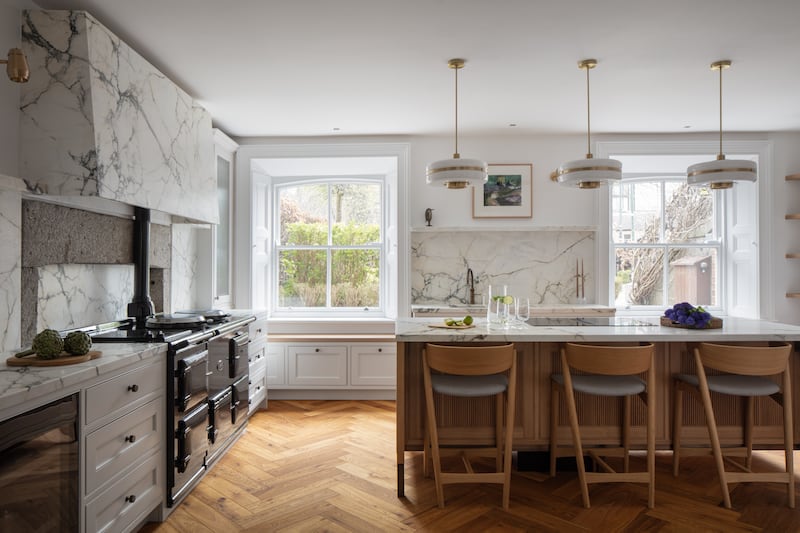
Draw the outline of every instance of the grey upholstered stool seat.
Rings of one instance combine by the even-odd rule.
[[[770,482],[787,484],[788,506],[794,509],[795,503],[793,445],[792,383],[790,375],[790,356],[793,346],[784,342],[770,342],[765,345],[749,345],[710,343],[701,343],[693,349],[695,374],[678,374],[673,376],[673,429],[672,433],[673,463],[673,475],[678,476],[680,459],[684,455],[713,455],[717,467],[725,508],[732,508],[728,484],[744,482]],[[783,411],[785,467],[784,472],[752,472],[752,458],[756,397],[766,397],[779,405]],[[746,398],[742,424],[743,442],[739,445],[730,446],[730,436],[726,436],[726,447],[722,447],[713,402],[724,401],[724,397],[712,399],[711,392],[724,395]],[[684,415],[692,411],[684,410],[683,399],[685,392],[700,396],[711,446],[684,447],[681,443]],[[736,466],[738,470],[725,470],[726,461]],[[744,461],[734,462],[730,457],[742,457]],[[708,375],[706,368],[714,370],[716,374]],[[782,378],[780,382],[774,380],[778,375]]]
[[[645,381],[635,376],[616,376],[594,375],[572,375],[572,384],[574,391],[595,395],[604,396],[625,396],[639,394],[646,390],[646,385]],[[560,385],[564,386],[564,379],[563,374],[554,374],[550,378]]]
[[[462,483],[494,483],[503,485],[502,505],[505,510],[509,509],[515,407],[517,355],[513,344],[491,345],[443,345],[428,343],[423,350],[422,359],[426,412],[423,447],[423,472],[428,477],[431,463],[434,471],[438,506],[444,508],[444,485]],[[494,413],[492,422],[494,439],[490,440],[467,428],[447,428],[450,432],[442,447],[439,436],[437,405],[434,395],[452,398],[440,403],[439,410],[445,410],[442,419],[448,420],[447,407],[457,400],[483,410],[483,401],[476,398],[486,398]],[[471,460],[475,457],[494,457],[495,472],[474,470]],[[443,470],[441,457],[456,455],[462,459],[463,471]],[[487,423],[478,415],[475,419],[481,428]]]
[[[729,395],[748,396],[768,396],[780,392],[780,387],[778,383],[760,376],[749,376],[743,375],[728,374],[724,375],[713,375],[707,376],[708,387],[710,391]],[[695,387],[699,387],[699,379],[697,375],[685,374],[679,374],[674,377]]]
[[[482,376],[462,376],[454,375],[434,374],[430,376],[433,390],[437,393],[460,397],[476,397],[491,396],[505,392],[508,386],[508,376],[501,374],[497,374]]]

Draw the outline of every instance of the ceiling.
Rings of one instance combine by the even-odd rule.
[[[586,79],[576,62],[595,57],[600,64],[591,73],[592,132],[612,133],[717,131],[719,127],[719,77],[708,65],[719,58],[734,61],[723,77],[724,96],[723,125],[725,132],[800,130],[800,76],[796,57],[800,47],[800,1],[794,0],[262,0],[32,0],[45,9],[86,9],[210,110],[215,125],[233,136],[411,135],[452,135],[454,114],[454,72],[447,67],[448,58],[465,57],[468,63],[459,74],[459,133],[464,136],[586,132]]]

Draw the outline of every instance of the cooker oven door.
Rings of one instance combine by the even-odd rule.
[[[226,442],[233,433],[233,393],[230,387],[209,399],[209,409],[211,420],[208,435],[208,439],[210,443],[209,464],[215,460],[218,453],[224,446]]]
[[[248,356],[249,334],[245,331],[236,334],[229,342],[229,373],[228,377],[232,379],[242,375],[248,368],[249,363]]]
[[[249,375],[244,375],[234,383],[232,387],[233,391],[233,424],[238,429],[247,419],[249,408]]]
[[[205,344],[198,346],[192,346],[177,352],[175,358],[175,405],[177,413],[181,413],[205,400],[208,394],[207,377],[207,365],[208,351]]]
[[[172,501],[176,501],[184,495],[205,470],[208,447],[209,416],[208,404],[205,401],[191,410],[184,416],[177,420],[175,435],[175,446],[176,454],[174,468],[175,483],[172,492]]]

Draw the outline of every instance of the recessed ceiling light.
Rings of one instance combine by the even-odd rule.
[[[334,126],[333,131],[340,131],[340,128],[339,127],[335,127]]]
[[[509,123],[509,127],[515,127],[518,125],[515,123]]]
[[[693,126],[689,125],[684,125],[683,128],[685,129],[689,129]]]

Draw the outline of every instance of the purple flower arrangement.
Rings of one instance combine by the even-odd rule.
[[[672,308],[668,309],[664,312],[664,316],[676,323],[697,329],[703,329],[708,327],[711,321],[712,316],[700,306],[695,307],[686,302],[675,304]]]

